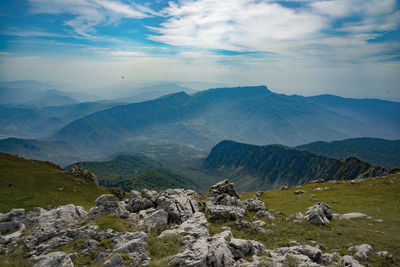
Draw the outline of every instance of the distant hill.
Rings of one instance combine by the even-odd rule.
[[[216,143],[226,139],[255,144],[282,144],[292,146],[298,145],[318,140],[335,140],[363,136],[390,138],[400,138],[400,103],[377,100],[356,100],[340,98],[325,101],[324,98],[280,95],[270,91],[264,86],[224,88],[206,90],[190,95],[183,92],[168,95],[154,100],[114,107],[91,114],[68,124],[60,130],[53,136],[51,140],[63,140],[89,149],[104,150],[131,140],[151,141],[158,140],[166,140],[193,146],[200,149],[210,150]],[[377,114],[373,114],[365,108],[359,108],[367,106]],[[356,107],[352,107],[352,102],[357,103]]]
[[[86,209],[94,205],[95,199],[102,194],[111,193],[113,190],[102,187],[96,185],[92,182],[79,179],[63,171],[63,169],[52,163],[27,159],[20,157],[0,152],[0,212],[4,213],[9,211],[13,208],[24,208],[31,211],[34,207],[58,206],[71,203],[84,206]]]
[[[279,145],[260,146],[244,144],[231,141],[223,141],[214,147],[209,155],[204,162],[204,168],[221,175],[234,181],[240,191],[251,191],[278,188],[284,185],[295,185],[302,184],[317,179],[333,180],[354,179],[360,175],[369,176],[376,176],[379,174],[392,173],[380,167],[373,166],[358,159],[353,157],[342,160],[327,157]]]
[[[82,152],[80,149],[73,145],[65,142],[52,142],[32,140],[27,139],[11,138],[5,139],[0,139],[0,152],[12,154],[16,154],[27,158],[39,160],[50,161],[59,165],[64,166],[68,165],[74,162],[83,160],[88,158],[89,156]]]
[[[93,171],[97,177],[100,185],[111,187],[119,187],[128,192],[133,189],[138,190],[145,188],[157,190],[172,188],[181,188],[198,189],[198,186],[190,179],[166,169],[163,169],[161,163],[153,159],[139,155],[121,155],[109,161],[97,162],[78,162],[65,168],[68,169],[74,165],[80,167]]]
[[[39,107],[23,105],[0,105],[0,138],[10,137],[31,138],[46,138],[51,135],[59,129],[70,122],[94,112],[108,108],[116,105],[116,103],[107,103],[89,102],[87,103],[83,103],[68,105],[53,107]]]
[[[38,90],[22,88],[0,88],[0,104],[19,104],[34,105],[39,107],[52,106],[58,106],[70,104],[74,104],[79,102],[67,93],[54,89],[42,91],[43,90]]]
[[[354,138],[338,141],[326,142],[320,141],[295,147],[298,149],[304,150],[318,154],[336,158],[341,158],[343,159],[352,156],[356,157],[371,164],[375,164],[387,168],[400,168],[400,140],[389,140],[374,138]]]

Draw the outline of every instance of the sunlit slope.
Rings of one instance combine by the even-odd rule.
[[[9,211],[13,208],[24,208],[31,211],[34,207],[42,207],[55,206],[72,203],[77,205],[81,205],[87,208],[94,206],[94,201],[99,195],[112,192],[108,189],[96,185],[92,182],[83,180],[75,177],[67,173],[57,165],[47,162],[30,160],[4,153],[0,153],[0,212],[4,213]]]

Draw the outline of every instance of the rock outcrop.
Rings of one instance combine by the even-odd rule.
[[[71,173],[71,174],[79,179],[83,182],[91,182],[95,184],[96,185],[98,185],[98,181],[97,177],[94,172],[91,171],[77,166],[72,166],[67,172]]]
[[[305,220],[313,224],[321,225],[328,224],[329,222],[332,218],[332,214],[331,209],[326,203],[322,202],[318,202],[313,206],[307,209],[306,213]]]
[[[26,257],[36,261],[35,267],[53,266],[58,267],[71,267],[81,259],[90,259],[91,263],[107,267],[122,266],[148,266],[151,262],[150,254],[148,250],[148,234],[160,233],[159,238],[176,236],[183,238],[182,249],[168,260],[171,266],[215,267],[232,266],[287,266],[295,261],[298,266],[362,266],[358,261],[367,261],[374,251],[370,245],[364,244],[351,247],[347,251],[353,255],[341,255],[336,252],[324,254],[322,246],[303,245],[296,241],[289,242],[290,246],[271,249],[266,249],[265,245],[257,241],[236,238],[229,227],[221,227],[222,232],[210,235],[209,220],[230,220],[229,224],[237,230],[252,231],[262,234],[274,232],[266,227],[273,226],[274,216],[267,209],[264,202],[257,199],[257,195],[250,199],[242,201],[236,191],[233,184],[226,180],[211,187],[208,200],[203,203],[200,210],[204,209],[205,213],[199,211],[196,192],[190,190],[172,189],[159,192],[149,190],[131,191],[129,198],[119,201],[112,195],[102,195],[97,198],[94,205],[88,213],[81,207],[70,204],[48,210],[37,208],[27,213],[22,209],[14,209],[5,214],[0,214],[0,250],[6,253],[19,244],[23,244]],[[313,224],[327,224],[333,217],[330,207],[322,201],[307,209],[305,217],[301,212],[291,216],[289,220],[307,221]],[[100,224],[103,219],[117,220],[115,224],[122,223],[131,226],[130,231],[119,229],[119,232],[103,225],[114,227],[113,223]],[[246,211],[255,213],[253,219],[243,220]],[[75,249],[72,253],[56,251],[66,247]],[[382,256],[390,254],[387,252],[378,252]]]

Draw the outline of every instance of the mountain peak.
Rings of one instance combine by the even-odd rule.
[[[242,86],[235,87],[213,88],[203,91],[194,94],[194,96],[199,97],[211,97],[209,96],[216,97],[220,97],[227,98],[225,97],[234,98],[249,98],[257,96],[257,97],[261,96],[265,96],[273,94],[265,85],[260,85],[262,86],[248,86],[240,87]]]

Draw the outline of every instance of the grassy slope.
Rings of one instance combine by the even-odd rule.
[[[23,208],[30,210],[38,206],[46,208],[48,205],[55,206],[71,203],[82,206],[87,209],[95,204],[94,201],[100,194],[111,193],[112,190],[97,186],[92,183],[75,183],[73,176],[64,172],[61,168],[54,164],[46,162],[30,160],[0,152],[0,212],[4,213],[13,208]],[[64,188],[60,192],[58,188]]]
[[[231,227],[234,236],[239,238],[254,239],[260,241],[270,249],[289,245],[290,240],[296,240],[303,244],[311,244],[308,240],[315,240],[324,247],[325,251],[330,252],[335,250],[345,254],[349,246],[367,243],[372,245],[375,251],[387,250],[395,256],[394,261],[387,265],[387,261],[373,257],[370,262],[375,266],[395,266],[400,263],[400,173],[383,178],[367,178],[363,184],[352,184],[348,181],[342,181],[338,184],[328,183],[299,185],[289,190],[277,190],[265,191],[260,200],[265,201],[268,210],[283,211],[286,216],[278,216],[274,222],[269,222],[266,228],[271,229],[274,233],[262,234],[247,229],[237,230],[233,223],[212,223],[210,228],[213,233],[221,231],[222,226],[227,225]],[[374,218],[372,219],[332,220],[329,226],[317,226],[304,222],[298,223],[284,219],[289,215],[300,211],[304,213],[307,208],[313,205],[318,201],[323,201],[330,205],[333,213],[362,212]],[[314,193],[314,188],[327,186],[332,189]],[[253,193],[245,193],[240,196],[243,199],[252,197]],[[297,190],[303,190],[307,193],[299,195],[293,193]],[[374,222],[375,219],[383,219],[383,222]],[[250,220],[252,214],[248,213],[246,217]]]

